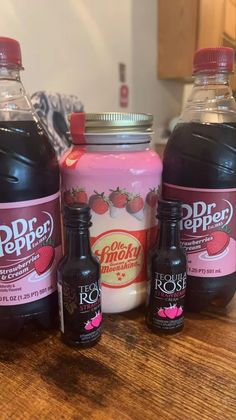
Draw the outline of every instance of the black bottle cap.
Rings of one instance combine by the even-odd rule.
[[[182,218],[182,202],[178,201],[170,200],[159,199],[158,202],[157,217],[158,219],[171,220],[181,220]]]
[[[64,224],[67,226],[75,227],[80,228],[87,228],[91,226],[92,225],[91,221],[91,217],[90,208],[87,204],[81,203],[74,203],[76,204],[66,205],[64,207]]]

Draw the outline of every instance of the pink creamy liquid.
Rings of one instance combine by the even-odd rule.
[[[101,145],[75,146],[61,159],[62,181],[65,202],[87,201],[92,209],[92,225],[91,232],[92,250],[99,259],[101,264],[102,296],[102,308],[104,312],[121,312],[129,310],[139,305],[144,301],[146,295],[147,273],[147,253],[155,242],[157,221],[156,217],[157,198],[161,180],[162,164],[159,156],[148,148],[146,144],[137,144],[135,140],[140,138],[136,135],[126,135],[136,144],[116,145]]]

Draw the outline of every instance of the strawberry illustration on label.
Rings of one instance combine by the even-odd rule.
[[[87,194],[83,188],[81,188],[77,187],[73,189],[73,194],[75,203],[82,203],[87,204],[88,202],[88,198]]]
[[[218,230],[220,231],[215,231],[211,233],[212,240],[208,241],[206,246],[208,255],[210,256],[214,256],[222,253],[228,246],[230,241],[230,237],[228,233],[222,230]]]
[[[163,318],[167,318],[166,317],[165,313],[164,308],[161,308],[157,311],[159,312],[157,313],[159,317]]]
[[[73,190],[68,190],[64,192],[63,197],[65,203],[69,205],[74,203],[74,197]]]
[[[132,216],[136,217],[139,221],[143,220],[144,214],[144,202],[143,198],[139,195],[133,195],[135,196],[130,195],[130,197],[126,207],[127,212],[131,214]]]
[[[101,325],[102,319],[102,315],[100,311],[98,312],[97,312],[95,316],[91,319],[91,323],[93,327],[99,327],[100,323]]]
[[[146,203],[152,208],[153,208],[157,207],[158,197],[158,190],[157,188],[153,188],[152,190],[151,188],[146,197]]]
[[[54,260],[55,252],[54,247],[50,245],[44,245],[37,251],[38,259],[34,262],[35,269],[38,275],[40,275],[47,271],[51,266]]]
[[[177,317],[183,314],[183,308],[181,305],[178,309],[177,313]]]
[[[88,320],[85,325],[84,329],[87,331],[90,331],[94,329],[94,327],[91,322],[92,321]]]
[[[116,190],[110,190],[111,192],[109,196],[109,199],[111,203],[110,209],[110,213],[111,217],[117,217],[122,214],[126,205],[128,201],[128,192],[124,189],[120,189],[118,186]]]
[[[172,305],[171,305],[168,307],[159,308],[158,313],[157,311],[157,316],[162,317],[160,318],[165,318],[174,319],[177,317],[178,317],[183,314],[183,310],[182,306],[178,307],[177,306],[176,304]]]
[[[109,190],[112,191],[109,196],[109,200],[110,200],[114,207],[120,208],[124,208],[126,206],[128,199],[128,192],[124,189],[120,189],[118,186],[116,190]]]
[[[165,314],[167,318],[172,319],[176,318],[178,313],[178,309],[176,305],[172,305],[174,306],[166,307],[164,310]]]
[[[107,212],[109,208],[109,204],[110,204],[108,197],[105,196],[104,193],[102,193],[100,194],[95,191],[94,190],[95,194],[90,197],[89,200],[89,205],[93,211],[97,214],[101,215]]]

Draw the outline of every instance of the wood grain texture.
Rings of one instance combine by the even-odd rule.
[[[225,0],[225,4],[224,23],[224,34],[227,39],[231,42],[231,46],[235,48],[236,42],[236,1],[234,0]]]
[[[212,0],[200,0],[199,4],[198,23],[198,27],[197,48],[202,48],[222,46],[223,44],[224,18],[225,14],[225,0],[214,0],[214,8],[213,6]]]
[[[191,77],[192,73],[192,58],[196,49],[197,41],[198,0],[158,0],[158,61],[157,65],[158,71],[158,77],[161,79],[171,79]]]
[[[227,420],[234,420],[236,415],[236,299],[225,309],[214,309],[200,315],[188,314],[183,332],[171,337],[157,336],[148,331],[144,322],[143,308],[121,315],[105,316],[103,339],[96,347],[86,350],[78,350],[67,347],[61,342],[57,331],[43,332],[27,329],[18,342],[0,342],[0,394],[1,420],[10,419],[107,419],[124,420],[129,419],[142,420],[146,419]]]

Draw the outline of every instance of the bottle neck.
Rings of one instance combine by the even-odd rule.
[[[15,80],[20,81],[20,73],[21,69],[18,67],[11,68],[5,67],[0,66],[0,79],[11,80]]]
[[[208,86],[210,90],[210,88],[215,88],[216,84],[218,86],[220,85],[229,87],[229,74],[227,73],[217,73],[213,74],[209,73],[199,73],[195,75],[194,80],[194,87],[201,86]]]
[[[161,220],[159,223],[159,228],[158,243],[157,245],[158,249],[175,248],[181,247],[180,246],[180,230],[179,221],[173,221]]]
[[[83,229],[66,226],[65,228],[66,230],[66,255],[70,258],[82,258],[87,256],[91,256],[90,236],[88,228],[81,228]]]
[[[203,123],[219,123],[236,122],[236,105],[229,82],[229,73],[218,73],[214,74],[210,73],[200,73],[195,75],[193,88],[180,118],[180,122],[186,122],[195,121]]]
[[[18,120],[33,119],[32,114],[32,108],[29,100],[27,96],[23,85],[21,81],[20,75],[20,71],[19,67],[13,68],[0,67],[0,120]]]

